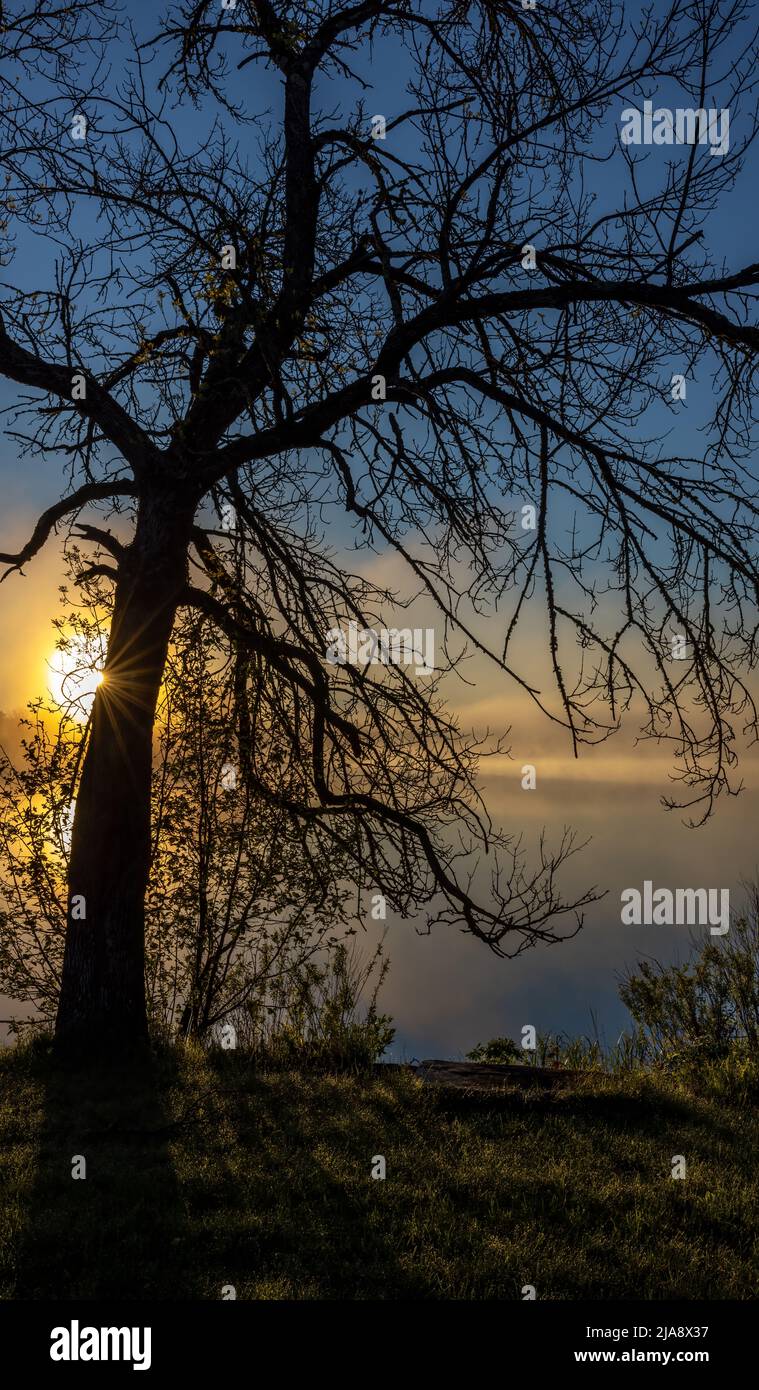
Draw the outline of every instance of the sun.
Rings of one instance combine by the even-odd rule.
[[[47,662],[48,674],[48,689],[56,705],[70,716],[82,722],[86,721],[90,713],[97,689],[103,682],[102,653],[96,646],[82,638],[74,637],[68,641],[65,649],[56,648]]]

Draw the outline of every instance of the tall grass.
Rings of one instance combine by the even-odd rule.
[[[234,1045],[262,1067],[279,1069],[362,1070],[378,1060],[396,1035],[389,1016],[379,1011],[378,996],[390,966],[382,942],[367,959],[354,941],[349,944],[337,943],[319,960],[308,960],[291,972],[283,972],[273,980],[264,980],[243,1007],[230,1015],[216,1034],[215,1047],[229,1041],[229,1024],[234,1028]]]

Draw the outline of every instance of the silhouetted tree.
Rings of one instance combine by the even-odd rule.
[[[20,570],[58,526],[96,505],[115,521],[78,525],[96,550],[90,570],[114,582],[107,661],[77,791],[68,894],[86,900],[87,921],[69,920],[58,1021],[60,1041],[136,1043],[144,1036],[144,896],[150,856],[151,741],[156,703],[177,611],[195,606],[247,656],[237,695],[242,766],[256,793],[324,830],[398,910],[457,923],[505,955],[577,927],[554,881],[572,837],[528,870],[518,839],[493,832],[473,781],[478,744],[463,739],[439,700],[438,679],[468,648],[486,656],[579,744],[608,736],[636,695],[644,702],[643,732],[672,741],[695,819],[732,787],[735,718],[754,734],[757,714],[744,680],[756,657],[755,486],[747,469],[759,335],[754,312],[759,268],[712,265],[702,220],[733,184],[757,122],[750,104],[757,38],[745,0],[671,0],[632,17],[608,0],[523,7],[514,0],[240,0],[231,8],[196,0],[139,36],[98,5],[76,5],[56,27],[42,11],[5,16],[2,115],[7,233],[45,226],[56,269],[46,288],[3,287],[0,372],[32,393],[19,401],[11,436],[36,458],[62,459],[68,487],[6,564]],[[357,547],[388,552],[437,612],[438,677],[417,679],[403,666],[329,665],[327,633],[351,621],[375,627],[392,601],[336,551],[352,523]],[[620,143],[619,113],[649,97],[658,82],[688,106],[707,107],[716,83],[733,120],[730,149],[716,156],[707,143],[666,154]],[[674,364],[686,378],[713,373],[712,431],[698,459],[667,452],[660,427]],[[259,751],[258,731],[278,728],[310,783],[294,798]],[[378,51],[406,82],[408,102],[378,114],[363,97]],[[540,693],[519,641],[542,628],[557,698]],[[491,884],[474,881],[471,854],[490,851]],[[520,506],[534,507],[534,529],[515,525]],[[673,624],[686,658],[669,663]]]

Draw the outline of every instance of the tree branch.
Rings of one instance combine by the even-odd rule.
[[[118,496],[135,496],[137,492],[136,484],[128,481],[108,483],[92,483],[84,485],[71,495],[62,499],[44,512],[37,521],[31,537],[22,550],[16,553],[0,553],[0,561],[11,566],[2,577],[1,582],[11,573],[18,570],[40,550],[59,521],[65,516],[79,510],[93,501],[109,499]]]

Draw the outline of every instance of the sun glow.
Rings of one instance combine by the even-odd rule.
[[[55,704],[73,718],[83,722],[89,717],[97,688],[103,683],[102,653],[82,638],[69,639],[64,649],[56,648],[47,663],[49,691]]]

